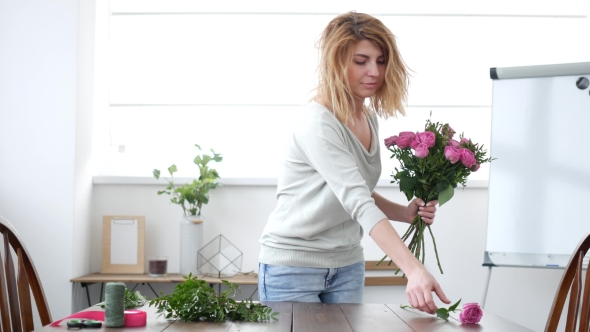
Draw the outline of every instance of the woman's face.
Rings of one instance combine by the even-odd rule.
[[[355,45],[353,53],[352,61],[349,65],[348,70],[348,81],[353,93],[357,98],[362,99],[373,96],[376,92],[383,84],[386,65],[384,56],[381,50],[371,42],[367,40],[361,40]]]

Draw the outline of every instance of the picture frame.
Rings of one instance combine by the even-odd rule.
[[[145,216],[113,216],[103,216],[102,243],[102,266],[101,273],[106,274],[145,274],[145,256],[144,252],[145,236]]]

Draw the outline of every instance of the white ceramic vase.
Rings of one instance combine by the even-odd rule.
[[[184,216],[180,224],[180,273],[184,275],[191,273],[194,275],[198,274],[197,263],[197,257],[198,251],[203,247],[203,223],[204,221],[201,215]]]

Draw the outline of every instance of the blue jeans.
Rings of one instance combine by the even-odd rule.
[[[258,288],[260,301],[314,302],[331,303],[362,303],[364,287],[364,261],[355,264],[339,268],[312,268],[270,265],[259,262]]]

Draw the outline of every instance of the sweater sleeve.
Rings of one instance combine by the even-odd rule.
[[[365,180],[359,170],[355,156],[347,146],[347,139],[342,131],[342,126],[330,112],[322,112],[308,122],[302,131],[297,132],[294,138],[299,149],[310,165],[320,174],[342,205],[345,211],[350,214],[353,219],[360,223],[367,235],[380,220],[387,219],[385,214],[377,207]]]

